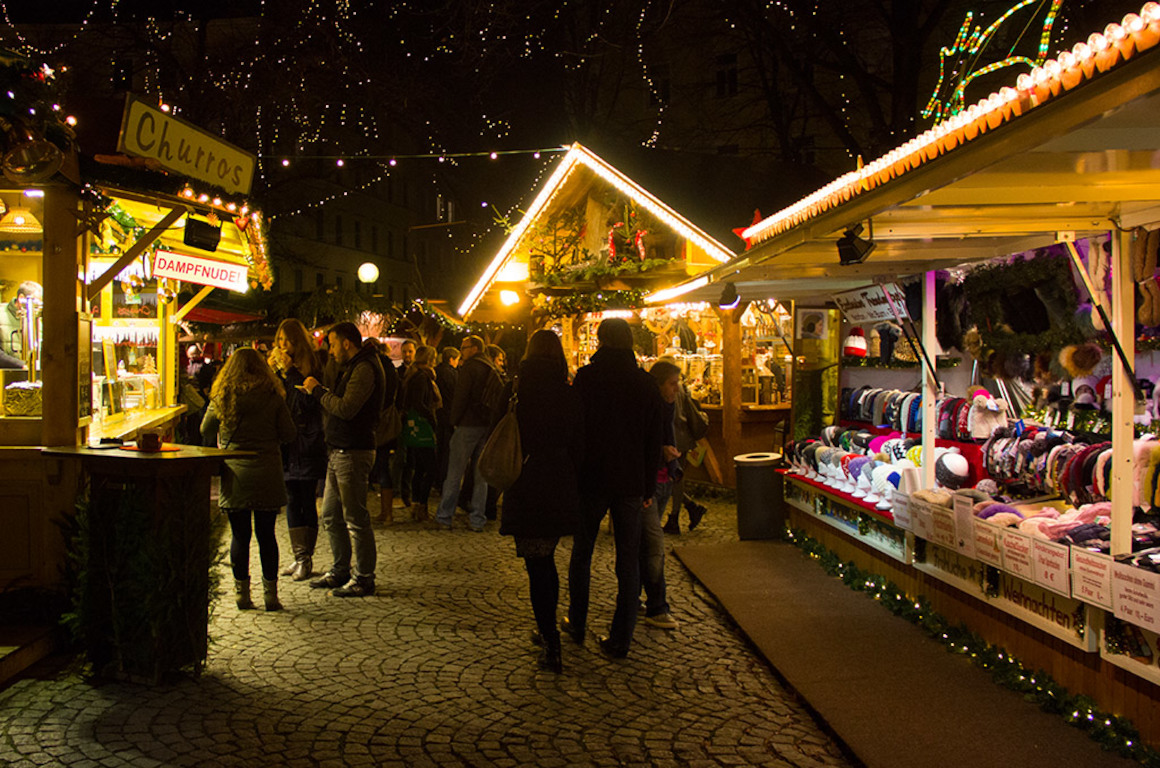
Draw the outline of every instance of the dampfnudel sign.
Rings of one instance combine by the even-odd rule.
[[[250,192],[256,160],[255,156],[199,128],[130,95],[126,101],[118,146],[118,151],[156,161],[165,169],[189,178],[207,182],[228,192],[245,195]]]

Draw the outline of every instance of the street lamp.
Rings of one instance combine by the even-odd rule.
[[[366,262],[359,266],[357,273],[359,281],[365,284],[370,284],[376,282],[379,276],[379,269],[374,263]]]

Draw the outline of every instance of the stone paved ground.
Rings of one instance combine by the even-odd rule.
[[[639,625],[631,656],[625,661],[608,661],[597,652],[592,635],[584,648],[565,643],[565,672],[559,676],[538,670],[528,636],[533,625],[524,571],[509,537],[499,537],[492,522],[484,534],[469,533],[461,518],[451,533],[408,523],[378,529],[378,596],[346,601],[283,579],[281,613],[236,610],[228,598],[218,605],[212,618],[210,659],[203,677],[163,687],[88,681],[65,663],[46,663],[0,692],[0,766],[269,766],[844,766],[847,760],[673,557],[666,564],[671,605],[682,626],[675,633]],[[611,536],[603,532],[594,560],[592,628],[604,632],[611,617],[613,589]],[[712,511],[699,529],[680,536],[681,543],[719,541],[736,535],[732,504],[711,501]],[[557,554],[564,583],[568,551],[566,544]],[[279,522],[283,554],[288,551],[283,521]],[[323,541],[318,564],[328,564]]]

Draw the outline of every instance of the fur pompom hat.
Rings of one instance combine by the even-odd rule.
[[[1065,346],[1059,353],[1059,362],[1073,379],[1089,376],[1093,373],[1104,356],[1102,348],[1098,344],[1092,343]]]
[[[1058,382],[1059,378],[1056,373],[1053,366],[1054,356],[1049,352],[1039,352],[1034,359],[1034,380],[1042,385],[1049,386]]]

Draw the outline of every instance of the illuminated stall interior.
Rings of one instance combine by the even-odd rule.
[[[172,254],[191,256],[227,270],[233,281],[232,290],[243,291],[271,285],[259,213],[242,204],[197,198],[190,188],[175,197],[149,195],[110,188],[100,188],[103,215],[97,232],[90,235],[87,286],[92,318],[91,371],[92,384],[90,437],[126,437],[142,429],[162,427],[184,410],[176,401],[179,359],[176,341],[179,322],[215,288],[196,278],[185,281],[155,273],[155,267]],[[180,303],[177,295],[188,296],[192,290],[193,296]]]
[[[0,193],[3,212],[0,216],[0,298],[5,304],[0,311],[0,363],[0,381],[3,387],[3,408],[0,417],[7,420],[38,421],[40,416],[40,402],[41,352],[44,272],[43,245],[44,191],[40,189],[2,189]]]

